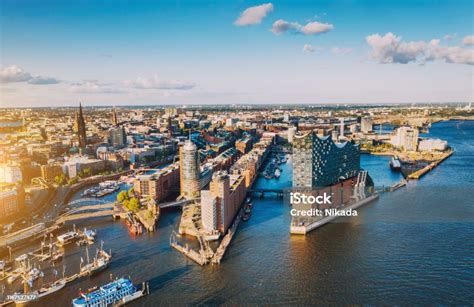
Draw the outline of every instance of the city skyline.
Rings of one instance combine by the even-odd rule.
[[[302,2],[292,3],[281,1],[205,2],[197,3],[186,1],[178,3],[168,1],[157,3],[142,1],[130,5],[123,1],[95,2],[26,1],[21,6],[15,1],[2,1],[0,87],[0,107],[76,106],[80,100],[84,106],[238,104],[318,104],[468,102],[473,100],[474,37],[472,31],[472,1],[458,1],[455,6],[448,1],[358,1],[350,3],[343,1]]]

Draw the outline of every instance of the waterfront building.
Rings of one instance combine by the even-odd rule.
[[[198,198],[200,194],[200,162],[198,156],[198,151],[196,146],[191,140],[187,140],[184,145],[180,148],[179,152],[180,160],[180,178],[181,196],[188,199]]]
[[[82,170],[90,169],[92,175],[96,174],[106,169],[106,162],[102,160],[90,158],[86,156],[82,156],[74,156],[67,161],[63,165],[63,172],[68,175],[69,178],[73,178],[79,175]]]
[[[447,149],[448,147],[448,142],[440,139],[423,139],[419,141],[418,148],[419,151],[433,152],[434,151],[443,151]]]
[[[373,129],[373,121],[372,117],[368,116],[363,116],[361,120],[361,132],[364,133],[368,133],[372,131]]]
[[[252,147],[252,143],[250,138],[244,138],[246,139],[241,139],[237,141],[236,140],[235,147],[236,149],[243,154],[246,154]]]
[[[390,139],[390,143],[395,147],[399,148],[405,151],[417,151],[418,147],[419,137],[419,133],[418,129],[409,127],[399,127],[396,131],[394,135],[392,135]]]
[[[357,176],[360,169],[360,155],[359,146],[348,142],[335,144],[330,137],[319,138],[314,131],[301,135],[295,135],[293,146],[293,187],[306,188],[326,186]]]
[[[134,183],[134,191],[141,197],[149,197],[158,202],[163,200],[169,196],[173,190],[173,188],[177,187],[179,180],[179,162],[176,162],[152,174],[146,175],[140,175],[135,178]]]
[[[218,230],[222,235],[227,231],[239,210],[241,205],[244,200],[246,192],[244,177],[239,175],[230,175],[225,171],[219,171],[214,173],[209,190],[203,190],[201,197],[201,210],[202,222],[205,230],[211,232]]]

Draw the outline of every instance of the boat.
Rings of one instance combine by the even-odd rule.
[[[83,235],[86,240],[93,243],[95,239],[96,233],[96,231],[92,230],[90,230],[84,229]]]
[[[400,171],[401,169],[401,163],[399,159],[395,157],[392,157],[389,163],[391,169],[395,171]]]
[[[42,287],[38,290],[33,291],[28,293],[28,296],[34,296],[36,301],[37,300],[43,297],[56,292],[64,288],[66,284],[65,280],[62,279]],[[13,302],[15,302],[15,304],[25,304],[31,301],[23,300],[18,300]]]
[[[281,174],[281,173],[279,169],[277,168],[275,171],[274,176],[277,180],[280,176]]]
[[[78,233],[75,231],[71,231],[64,234],[58,236],[57,239],[58,240],[57,245],[61,247],[73,242],[75,240],[78,238]]]
[[[108,253],[103,250],[101,245],[101,249],[99,250],[98,251],[96,256],[92,262],[89,261],[89,255],[88,250],[86,247],[87,259],[87,264],[83,266],[82,265],[83,261],[84,262],[82,258],[81,259],[81,264],[80,271],[81,275],[88,275],[90,276],[95,274],[105,269],[109,264],[112,258],[111,253]]]
[[[81,292],[78,298],[73,299],[72,304],[75,307],[110,306],[119,306],[124,305],[141,297],[149,293],[149,288],[147,283],[143,283],[142,289],[139,289],[134,285],[130,279],[125,278],[121,278],[102,286],[97,290],[85,294]]]
[[[247,221],[250,219],[251,214],[249,213],[244,213],[242,216],[242,221],[246,222]]]

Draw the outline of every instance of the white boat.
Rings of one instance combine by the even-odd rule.
[[[93,230],[84,229],[83,236],[84,234],[84,238],[88,241],[92,241],[93,242],[95,240],[96,232]]]
[[[75,231],[70,231],[57,237],[58,243],[56,243],[60,246],[64,246],[72,242],[78,238],[78,233]]]
[[[275,171],[274,177],[278,179],[280,177],[281,173],[279,169],[277,168]]]

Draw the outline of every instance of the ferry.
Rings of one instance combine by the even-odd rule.
[[[58,246],[62,247],[72,242],[78,238],[78,233],[75,231],[70,231],[57,237],[58,242],[57,243]]]
[[[147,295],[149,292],[149,288],[147,283],[142,283],[142,289],[138,289],[132,282],[130,279],[125,278],[121,278],[102,286],[97,290],[85,294],[80,291],[80,296],[72,301],[72,305],[75,307],[121,306]]]

